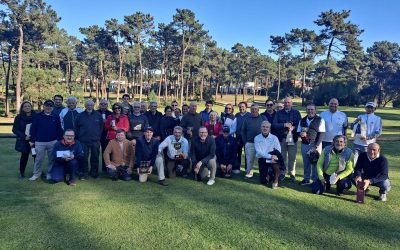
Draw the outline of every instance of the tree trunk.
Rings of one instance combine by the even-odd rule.
[[[235,87],[236,85],[235,92],[235,106],[237,106],[237,101],[238,87],[238,83],[236,83]],[[231,83],[232,85],[232,82]]]
[[[301,105],[304,106],[304,92],[306,77],[306,48],[304,42],[303,45],[303,79],[301,89],[301,98],[302,100]]]
[[[23,38],[24,34],[23,29],[23,24],[19,24],[18,26],[19,34],[18,57],[18,70],[17,77],[15,95],[16,93],[16,108],[19,108],[21,104],[21,88],[22,74],[23,54],[23,48],[24,42]]]
[[[119,102],[120,92],[120,85],[122,77],[122,71],[123,63],[122,54],[118,45],[119,62],[119,74],[118,78],[117,93],[117,102]],[[125,87],[126,89],[126,84]]]
[[[139,43],[139,57],[140,73],[140,88],[139,101],[142,101],[143,85],[143,72],[142,61],[142,57],[140,45]]]
[[[9,93],[9,81],[11,69],[12,61],[12,57],[14,52],[14,48],[11,48],[9,54],[7,71],[6,75],[5,84],[5,116],[8,117],[9,117],[10,108]],[[18,108],[21,106],[16,106],[16,110],[18,113]],[[3,67],[4,65],[4,59],[3,61]]]
[[[281,60],[279,57],[278,62],[278,82],[277,95],[277,99],[278,101],[280,97],[280,93],[281,77]]]

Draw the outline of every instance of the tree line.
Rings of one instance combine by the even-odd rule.
[[[120,92],[130,93],[141,100],[153,89],[159,101],[171,98],[180,100],[217,98],[224,93],[221,88],[229,89],[235,93],[235,104],[239,94],[246,95],[245,82],[254,82],[253,95],[261,93],[276,99],[289,95],[301,96],[303,103],[310,101],[320,105],[334,95],[344,104],[356,105],[367,100],[375,100],[382,106],[399,101],[400,49],[398,42],[378,41],[364,51],[359,36],[365,31],[349,20],[351,10],[335,11],[331,10],[322,12],[313,22],[319,27],[318,31],[301,28],[294,28],[282,34],[269,36],[271,46],[268,51],[276,57],[262,54],[257,48],[237,43],[229,50],[219,47],[190,9],[177,9],[170,23],[159,23],[156,28],[152,14],[137,12],[123,17],[123,22],[116,19],[105,20],[104,25],[92,25],[88,27],[81,27],[80,31],[84,38],[80,40],[57,27],[60,18],[52,7],[42,0],[1,0],[0,21],[0,36],[2,93],[6,114],[10,112],[10,103],[18,107],[23,99],[39,102],[51,97],[55,93],[81,95],[86,91],[97,100],[107,96],[108,82],[117,81],[117,100]],[[123,81],[133,84],[129,87],[119,84]],[[266,35],[267,29],[258,35]]]

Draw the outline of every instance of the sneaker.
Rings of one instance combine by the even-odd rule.
[[[25,178],[24,174],[20,174],[19,176],[19,180],[21,180],[21,181]]]
[[[277,189],[278,187],[278,182],[274,183],[276,182],[272,183],[272,189]]]
[[[311,184],[310,183],[310,181],[304,179],[298,184],[302,186],[303,186]]]
[[[253,172],[251,169],[245,176],[245,178],[249,178],[249,179],[253,177]]]
[[[159,180],[158,183],[163,186],[168,186],[168,184],[164,178],[163,180]]]
[[[282,181],[280,182],[284,181],[285,177],[285,174],[283,173],[281,173],[279,177],[279,181]]]
[[[378,201],[385,202],[387,201],[387,195],[385,194],[380,194],[380,195],[377,199]]]
[[[46,180],[48,180],[48,181],[52,179],[51,175],[52,174],[48,173],[46,175]]]
[[[232,170],[232,173],[236,174],[240,174],[240,170],[238,169],[234,169],[236,170]]]
[[[294,175],[290,175],[290,182],[294,182],[292,183],[296,182],[296,177]]]
[[[41,177],[37,175],[34,175],[30,178],[28,179],[31,181],[35,181]]]
[[[212,185],[216,182],[215,181],[214,179],[209,179],[207,183],[207,185],[211,186]]]
[[[207,177],[210,178],[211,174],[211,171],[209,169]]]

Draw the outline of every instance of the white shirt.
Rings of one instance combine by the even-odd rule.
[[[268,153],[276,149],[280,152],[281,152],[281,147],[278,138],[274,135],[270,133],[269,133],[267,137],[265,138],[262,133],[261,133],[254,138],[254,144],[256,152],[256,157],[259,158],[271,159],[272,156]]]
[[[66,107],[63,109],[62,110],[59,115],[60,116],[61,126],[63,130],[64,128],[64,116],[71,110],[67,107]],[[75,112],[75,109],[78,113],[82,113],[83,111],[84,110],[78,107],[77,106],[74,110]]]
[[[176,154],[178,154],[176,149],[174,147],[174,143],[181,143],[181,147],[180,151],[186,156],[186,159],[188,157],[189,145],[187,139],[182,136],[181,136],[180,140],[177,141],[174,135],[167,136],[164,140],[159,146],[158,152],[160,153],[166,148],[168,148],[167,153],[167,154],[170,159],[174,159]]]
[[[372,143],[376,142],[376,138],[379,137],[382,131],[382,126],[381,117],[378,116],[373,113],[369,114],[363,114],[358,116],[362,121],[366,123],[367,130],[366,133],[367,137],[374,137],[370,139],[365,141],[360,139],[361,134],[357,134],[355,135],[354,144],[355,144],[363,146],[367,146]]]
[[[332,142],[334,137],[337,135],[343,135],[343,128],[347,128],[348,126],[348,120],[347,115],[343,112],[338,110],[333,113],[329,111],[331,110],[327,110],[322,112],[321,111],[320,117],[324,119],[325,123],[325,132],[323,136],[322,141],[327,142]]]
[[[228,126],[230,129],[230,134],[233,135],[236,131],[237,126],[236,117],[235,117],[233,121],[231,118],[226,118],[224,122],[223,126]]]

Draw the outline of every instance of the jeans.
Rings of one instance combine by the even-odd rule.
[[[98,177],[99,156],[100,152],[100,143],[98,140],[97,142],[89,143],[83,143],[81,142],[84,152],[84,157],[79,167],[79,173],[81,177],[87,177],[89,172],[88,167],[89,153],[90,155],[90,176],[94,177],[94,178]]]
[[[56,142],[56,140],[48,142],[35,142],[36,156],[36,158],[34,164],[34,170],[33,175],[37,177],[41,175],[42,171],[42,164],[44,160],[45,156],[46,151],[47,152],[48,160],[47,173],[51,175],[51,173],[53,165],[53,161],[54,161],[52,153],[53,151],[54,145]]]
[[[74,184],[75,180],[75,174],[78,169],[79,164],[78,160],[74,159],[67,162],[55,162],[51,173],[52,179],[53,181],[58,182],[64,181],[66,174],[70,175],[69,176],[69,182]]]
[[[117,166],[115,170],[110,168],[107,168],[107,172],[108,174],[112,180],[116,180],[120,179],[126,181],[132,180],[131,179],[130,174],[128,174],[126,166]]]
[[[246,171],[247,173],[253,169],[256,152],[255,148],[254,143],[247,142],[245,145],[246,164]]]
[[[287,143],[284,138],[283,141],[280,142],[281,147],[281,151],[285,165],[286,169],[285,168],[285,173],[287,169],[289,173],[289,174],[293,176],[295,176],[296,172],[296,168],[295,170],[296,164],[297,144],[297,142],[292,145],[287,145]]]
[[[301,150],[303,162],[304,172],[304,180],[306,181],[310,181],[310,175],[312,176],[312,180],[314,181],[318,179],[316,169],[316,163],[311,163],[310,160],[309,155],[308,157],[307,153],[310,149],[314,147],[314,145],[301,144]]]
[[[172,178],[177,176],[177,166],[180,165],[184,168],[180,171],[178,169],[178,175],[184,176],[187,175],[189,167],[190,167],[190,163],[189,159],[182,159],[178,160],[172,159],[167,156],[166,155],[167,170],[167,174],[169,178]],[[164,158],[162,158],[162,162],[164,165]],[[157,166],[157,162],[159,155],[156,160],[156,164]]]

